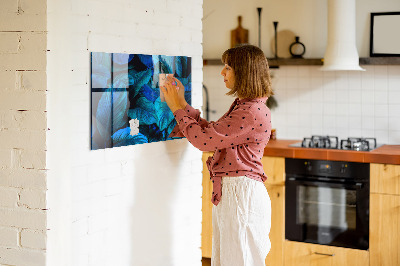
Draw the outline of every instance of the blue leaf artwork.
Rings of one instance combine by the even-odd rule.
[[[191,57],[158,55],[91,52],[91,149],[94,150],[155,142],[176,139],[171,133],[177,124],[172,113],[166,103],[161,100],[159,84],[159,74],[172,74],[181,81],[185,88],[185,99],[191,105]]]

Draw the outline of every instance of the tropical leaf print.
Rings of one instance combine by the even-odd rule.
[[[111,89],[107,89],[102,95],[99,101],[98,106],[96,113],[96,122],[98,131],[100,135],[104,138],[109,138],[110,133],[111,121],[111,113],[112,109],[111,104]]]
[[[147,70],[139,72],[138,72],[132,76],[133,82],[132,86],[129,87],[131,93],[133,93],[132,97],[136,97],[137,95],[140,91],[142,87],[143,86],[149,82],[152,76],[152,72],[151,69],[147,69]]]
[[[160,98],[158,98],[155,102],[155,106],[156,114],[158,121],[158,126],[160,130],[162,130],[166,129],[174,118],[173,114],[166,103],[160,101]]]
[[[130,127],[128,127],[119,130],[112,135],[113,145],[115,147],[130,145],[146,143],[148,143],[148,140],[146,136],[140,133],[134,136],[130,135],[130,131],[131,131]]]
[[[154,123],[157,123],[157,118],[155,114],[155,108],[153,103],[145,98],[146,97],[140,97],[136,102],[136,103],[134,108],[129,110],[128,112],[128,116],[132,119],[138,119],[141,125],[145,124],[150,125]]]

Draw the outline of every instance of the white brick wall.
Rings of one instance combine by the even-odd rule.
[[[46,166],[49,170],[47,201],[48,214],[47,264],[60,266],[81,265],[168,265],[201,265],[201,182],[202,178],[201,153],[189,145],[186,139],[101,150],[90,151],[90,52],[103,52],[184,55],[192,57],[192,100],[195,107],[201,107],[202,63],[202,0],[113,0],[92,1],[86,0],[48,1],[48,41],[47,52],[48,124]]]
[[[46,1],[24,1],[5,0],[0,3],[0,115],[0,265],[45,265],[45,248],[47,219],[46,206],[46,125],[46,44],[47,40],[46,29]]]

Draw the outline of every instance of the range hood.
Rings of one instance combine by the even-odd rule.
[[[366,71],[359,66],[359,57],[356,46],[356,24],[355,17],[356,13],[355,6],[356,8],[355,0],[328,0],[328,40],[327,47],[325,52],[323,65],[319,70],[326,71],[334,71],[347,70]]]

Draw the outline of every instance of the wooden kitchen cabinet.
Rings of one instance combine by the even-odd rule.
[[[210,175],[206,163],[208,157],[214,154],[210,152],[204,152],[202,156],[203,166],[203,179],[202,184],[203,188],[202,197],[202,230],[201,241],[202,257],[211,258],[212,252],[212,207],[213,205],[211,201],[212,191],[212,183],[210,180]]]
[[[389,266],[400,265],[400,183],[400,165],[380,164],[370,164],[371,170],[370,175],[371,183],[370,206],[370,266]]]
[[[264,156],[262,159],[263,168],[268,178],[265,183],[271,202],[271,228],[269,236],[271,243],[271,249],[266,259],[266,266],[274,266],[283,265],[284,236],[285,234],[285,187],[284,188],[285,180],[285,158],[281,157],[276,157]]]
[[[284,244],[285,248],[284,249],[285,256],[284,263],[285,266],[352,266],[365,266],[369,265],[369,255],[368,251],[353,249],[330,246],[312,244],[299,242],[289,241],[286,240]]]
[[[271,201],[271,228],[269,236],[271,243],[271,249],[268,254],[266,258],[266,266],[276,266],[283,265],[284,236],[285,234],[285,224],[284,220],[285,216],[284,209],[285,211],[285,193],[284,195],[285,190],[284,186],[271,185],[265,184]]]
[[[380,193],[385,194],[400,195],[400,165],[382,164],[378,164],[370,163],[370,189],[371,193]]]
[[[400,265],[400,196],[396,195],[391,195],[377,194],[373,193],[370,197],[370,256],[371,266],[395,266]]]

